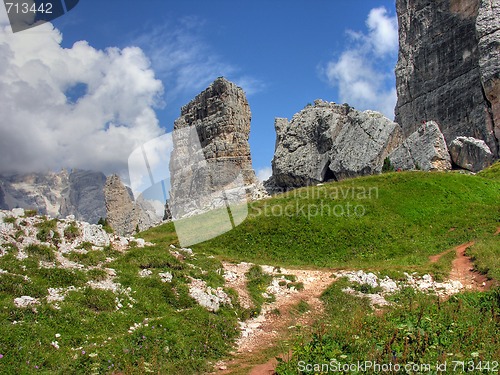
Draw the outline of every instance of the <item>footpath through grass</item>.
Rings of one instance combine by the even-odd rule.
[[[442,373],[497,373],[500,365],[500,290],[484,293],[464,293],[452,297],[446,302],[440,301],[437,297],[416,292],[409,287],[390,297],[394,305],[386,309],[383,314],[375,314],[367,300],[344,293],[342,289],[351,285],[345,280],[341,280],[331,286],[322,296],[326,309],[326,317],[313,327],[307,327],[295,337],[290,346],[292,355],[280,362],[276,370],[278,375],[333,373],[367,374],[378,373],[433,374]]]
[[[198,251],[217,254],[227,258],[286,266],[347,267],[354,268],[378,267],[387,268],[401,267],[408,268],[425,266],[428,262],[428,256],[495,232],[500,223],[500,182],[492,179],[454,173],[403,172],[367,177],[295,190],[270,199],[251,203],[249,216],[240,226],[229,232],[193,247]]]

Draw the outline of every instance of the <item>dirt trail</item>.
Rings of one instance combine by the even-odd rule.
[[[262,364],[256,365],[259,361],[261,352],[274,345],[280,339],[284,339],[292,332],[291,328],[298,325],[306,326],[315,321],[323,311],[323,305],[319,297],[330,284],[335,281],[334,272],[307,270],[301,270],[287,269],[280,272],[296,275],[298,282],[304,283],[304,289],[293,293],[276,295],[276,301],[263,307],[263,313],[255,319],[250,320],[246,325],[250,330],[247,335],[239,339],[233,360],[217,362],[213,374],[221,375],[230,374],[237,370],[242,370],[251,375],[272,375],[278,361],[273,358]],[[493,281],[487,279],[487,277],[475,271],[472,260],[465,254],[467,249],[475,244],[473,242],[469,242],[430,257],[430,263],[435,263],[448,253],[455,251],[456,256],[452,263],[452,269],[448,279],[461,282],[465,290],[472,290],[483,291],[491,288]],[[231,271],[236,277],[227,281],[228,286],[233,288],[238,292],[241,305],[247,307],[251,306],[251,300],[245,285],[246,281],[244,275],[251,265],[247,263],[234,264],[224,263],[225,271]],[[301,315],[293,309],[302,299],[310,305],[310,311]],[[494,234],[500,236],[500,226]],[[280,311],[279,316],[272,311],[276,309]],[[273,269],[269,267],[266,271],[272,273]]]
[[[474,265],[470,257],[469,258],[466,254],[467,249],[474,245],[474,241],[469,242],[447,250],[439,254],[429,257],[430,263],[436,263],[444,256],[454,250],[456,255],[452,263],[452,268],[449,277],[450,280],[455,281],[459,281],[463,285],[465,290],[485,291],[490,289],[494,283],[492,280],[490,280],[484,275],[474,270]],[[500,235],[500,226],[496,231],[495,235]]]
[[[323,292],[334,280],[331,276],[334,272],[312,270],[280,269],[281,273],[295,275],[298,282],[302,282],[304,286],[303,290],[284,293],[277,293],[275,302],[263,306],[262,315],[246,322],[243,335],[238,341],[234,358],[228,361],[217,363],[215,374],[229,374],[238,369],[248,369],[247,373],[252,375],[273,374],[277,361],[273,358],[266,363],[256,366],[255,363],[259,363],[260,352],[275,345],[277,340],[284,338],[293,331],[293,327],[298,325],[305,326],[311,324],[323,311],[323,305],[319,297]],[[227,285],[237,290],[240,295],[240,304],[248,306],[249,297],[245,287],[244,273],[248,270],[249,265],[245,263],[237,264],[224,264],[224,268],[240,276],[229,281]],[[309,311],[301,314],[294,307],[302,300],[309,304]],[[266,272],[273,272],[272,268],[268,268]],[[275,313],[279,310],[279,314]]]

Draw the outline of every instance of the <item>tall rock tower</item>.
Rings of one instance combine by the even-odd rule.
[[[471,137],[484,141],[495,158],[499,158],[500,122],[500,0],[396,0],[399,25],[399,58],[396,70],[398,100],[396,108],[396,121],[401,125],[406,136],[415,131],[423,121],[436,120],[449,146],[459,136]]]
[[[199,94],[189,103],[182,108],[180,117],[174,122],[174,134],[173,138],[174,146],[170,162],[171,190],[171,200],[175,201],[177,206],[183,206],[182,210],[173,216],[182,216],[187,213],[208,208],[212,205],[219,206],[220,202],[213,202],[213,194],[229,188],[236,181],[236,185],[248,187],[249,193],[254,194],[259,184],[253,169],[248,140],[250,131],[251,114],[249,105],[243,90],[223,77],[219,77],[205,90]]]

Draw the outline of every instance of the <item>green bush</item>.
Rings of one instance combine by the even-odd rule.
[[[52,262],[56,260],[56,257],[54,251],[49,247],[42,245],[37,245],[31,244],[26,247],[25,250],[27,254],[36,258],[43,261]]]
[[[17,219],[14,217],[5,217],[3,220],[4,223],[11,224],[15,224]]]
[[[58,219],[53,219],[51,220],[45,220],[35,225],[38,228],[37,239],[43,242],[48,242],[52,243],[56,245],[59,241],[60,237],[57,231],[57,225]]]
[[[85,253],[81,253],[74,251],[66,255],[70,260],[84,265],[88,267],[89,266],[96,266],[105,261],[106,259],[106,254],[101,250],[90,250]]]
[[[80,235],[80,231],[79,229],[74,222],[71,222],[64,230],[64,235],[67,240],[72,240],[76,238]]]
[[[249,312],[250,316],[257,315],[260,313],[261,309],[263,303],[268,302],[274,302],[274,296],[270,296],[270,298],[266,298],[261,294],[265,293],[267,288],[270,284],[273,278],[272,276],[268,274],[263,271],[261,266],[257,265],[252,265],[245,275],[247,279],[247,289],[254,305],[253,307]]]
[[[108,290],[94,289],[89,287],[85,287],[82,291],[76,291],[69,294],[67,298],[67,302],[75,301],[80,305],[93,311],[98,313],[103,312],[108,312],[115,311],[116,307],[115,296],[113,292]]]
[[[390,172],[394,172],[395,170],[395,169],[390,160],[389,157],[386,157],[384,160],[382,170],[383,173]]]

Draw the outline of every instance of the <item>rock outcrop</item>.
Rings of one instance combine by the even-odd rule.
[[[448,145],[459,136],[473,137],[485,141],[495,158],[499,158],[500,119],[500,0],[396,0],[399,25],[399,58],[396,70],[396,75],[398,98],[395,121],[401,125],[406,137],[415,132],[423,121],[432,120],[437,121]]]
[[[371,111],[360,112],[348,106],[317,100],[314,106],[308,106],[294,116],[291,121],[280,118],[275,119],[275,125],[277,136],[275,154],[272,164],[273,174],[265,185],[286,189],[327,181],[372,174],[381,172],[384,160],[388,155],[392,151],[402,143],[403,139],[401,128],[395,123],[386,118],[382,114]]]
[[[450,149],[450,155],[454,163],[461,168],[476,172],[488,167],[493,163],[493,154],[484,141],[469,137],[459,137],[451,142]]]
[[[482,0],[480,5],[476,22],[476,32],[478,40],[479,60],[479,65],[481,77],[481,81],[486,99],[490,104],[489,112],[490,116],[487,117],[487,125],[488,129],[492,129],[497,142],[497,147],[500,147],[500,46],[500,1],[496,0]],[[493,147],[494,154],[497,158],[500,157],[500,148],[494,149],[494,144],[489,144],[490,148]]]
[[[389,156],[391,163],[395,169],[408,170],[418,169],[426,171],[441,171],[451,169],[451,164],[450,155],[443,135],[437,123],[433,121],[429,121],[422,125],[413,133],[407,137],[403,144],[393,151]]]
[[[162,221],[162,215],[157,213],[154,207],[140,196],[135,201],[131,190],[125,186],[117,175],[113,175],[108,177],[104,188],[105,202],[107,213],[107,219],[108,223],[118,235],[124,236],[136,233],[138,231],[142,231],[158,224]]]
[[[224,78],[219,77],[210,86],[181,109],[181,116],[175,121],[173,137],[174,147],[170,161],[170,173],[171,181],[170,202],[173,216],[177,218],[215,204],[213,195],[232,186],[244,186],[252,196],[259,188],[259,183],[253,170],[248,140],[250,131],[251,114],[248,102],[242,89]]]
[[[68,171],[64,170],[58,173],[39,173],[5,176],[0,177],[0,209],[10,210],[17,207],[36,210],[41,214],[56,217],[65,217],[73,214],[77,220],[85,221],[96,224],[100,218],[106,217],[105,203],[103,190],[106,178],[101,172],[77,170]]]

